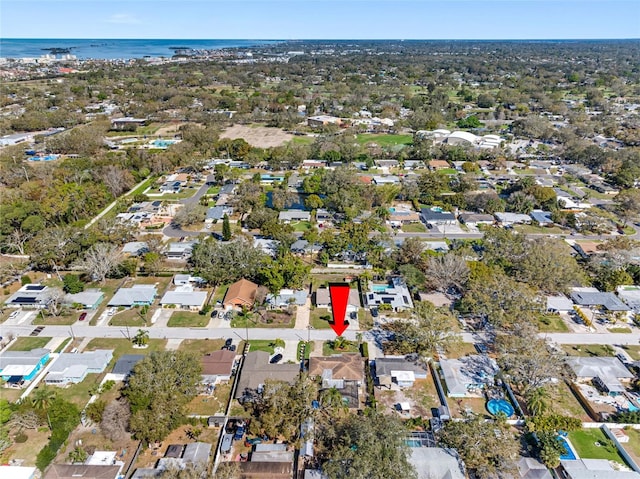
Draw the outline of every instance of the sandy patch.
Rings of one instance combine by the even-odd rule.
[[[252,146],[263,148],[267,148],[280,146],[292,140],[294,136],[292,134],[286,133],[281,128],[258,126],[254,127],[243,125],[234,125],[226,130],[219,136],[222,138],[236,139],[241,138],[248,142]]]

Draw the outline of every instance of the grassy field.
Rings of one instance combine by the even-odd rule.
[[[143,327],[147,325],[147,321],[149,321],[153,313],[150,309],[144,318],[140,315],[141,309],[139,308],[132,308],[116,313],[108,323],[112,326]]]
[[[570,355],[575,356],[589,357],[600,356],[613,356],[615,353],[614,349],[608,345],[565,345],[561,347]]]
[[[34,325],[69,325],[73,324],[78,320],[80,313],[79,311],[72,311],[66,314],[57,316],[53,316],[37,314],[31,323]]]
[[[224,339],[184,339],[181,343],[178,350],[182,350],[195,353],[199,355],[203,355],[220,349],[224,344]]]
[[[588,459],[603,459],[610,460],[625,464],[624,460],[619,454],[613,444],[600,429],[584,429],[570,432],[568,436],[577,453],[581,458]]]
[[[274,350],[273,341],[269,340],[249,340],[250,346],[250,351],[265,351],[270,354],[274,354],[275,348]],[[237,351],[243,351],[244,345],[244,341],[242,341]]]
[[[206,194],[209,195],[213,195],[218,194],[221,188],[220,186],[210,186],[208,189]]]
[[[323,356],[329,356],[337,354],[358,352],[359,351],[357,343],[353,342],[349,344],[348,343],[344,349],[333,349],[333,341],[325,341],[323,344]]]
[[[331,314],[328,310],[324,309],[314,309],[310,311],[310,325],[315,329],[328,329],[331,327],[328,321],[331,319]],[[327,318],[328,316],[329,320],[323,319],[322,319],[323,317]]]
[[[628,443],[623,444],[623,446],[633,457],[637,462],[640,458],[640,431],[630,428],[626,428],[625,432],[629,437],[630,439]]]
[[[315,138],[314,137],[300,136],[294,136],[296,137],[292,138],[291,143],[296,144],[305,145],[309,145],[315,142]]]
[[[390,134],[358,134],[356,137],[356,142],[362,145],[372,142],[377,144],[382,147],[391,147],[401,145],[411,145],[413,141],[412,135]]]
[[[135,348],[132,342],[125,338],[94,338],[89,343],[85,349],[87,351],[102,349],[114,349],[112,362],[114,362],[123,355],[128,354],[148,354],[154,351],[161,351],[165,349],[166,343],[166,339],[150,339],[148,343],[148,347],[143,349]],[[136,334],[135,330],[130,331],[132,337]]]
[[[618,326],[616,327],[612,327],[608,328],[608,331],[612,333],[625,333],[629,334],[633,332],[632,331],[629,327]]]
[[[300,221],[293,224],[292,224],[294,231],[299,232],[304,232],[310,229],[311,229],[311,223],[307,221]]]
[[[568,332],[569,328],[559,315],[540,315],[538,319],[538,327],[539,331],[544,332]]]
[[[197,395],[187,406],[188,413],[191,414],[207,416],[207,415],[224,414],[231,392],[231,384],[225,383],[216,385],[212,395]]]
[[[463,342],[459,342],[454,344],[445,352],[447,358],[452,358],[454,359],[463,357],[472,354],[478,354],[473,344]]]
[[[62,388],[57,387],[53,389],[56,392],[57,396],[75,404],[82,409],[91,397],[90,391],[99,385],[104,374],[91,373],[93,374],[87,374],[86,378],[81,382],[77,384],[71,384],[66,387]]]
[[[213,303],[214,304],[218,301],[222,301],[230,285],[226,284],[227,285],[221,285],[217,287],[213,296],[212,304]]]
[[[530,225],[516,225],[513,230],[526,234],[568,234],[566,230],[556,226],[550,227],[545,227]]]
[[[33,349],[42,348],[53,338],[49,337],[37,337],[19,337],[11,346],[8,350],[15,351],[29,351]]]
[[[209,324],[210,319],[209,315],[201,315],[198,313],[182,311],[175,311],[171,316],[166,326],[173,327],[205,327]]]
[[[423,224],[419,223],[410,223],[412,224],[407,224],[402,226],[401,228],[403,232],[408,233],[420,233],[427,232],[426,228]]]
[[[624,345],[620,346],[630,355],[633,360],[640,360],[640,346],[634,345]]]
[[[553,387],[548,389],[549,391],[549,400],[550,408],[553,413],[575,417],[585,421],[590,421],[591,419],[569,388],[565,382],[561,381]]]

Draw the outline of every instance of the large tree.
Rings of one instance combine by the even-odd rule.
[[[126,386],[122,391],[123,396],[129,401],[132,415],[130,420],[129,427],[134,436],[145,443],[164,439],[169,433],[183,422],[186,411],[186,405],[197,395],[201,377],[201,366],[198,357],[194,354],[181,351],[152,352],[135,366]]]
[[[458,290],[462,290],[468,279],[469,275],[469,268],[465,259],[462,257],[453,253],[449,253],[444,255],[428,258],[426,268],[427,280],[431,286],[440,291],[445,291],[452,287]]]
[[[446,349],[458,341],[459,337],[456,331],[457,320],[449,311],[438,308],[427,302],[418,302],[415,307],[412,317],[407,320],[397,320],[384,325],[384,329],[394,333],[390,342],[394,350],[403,354],[416,353],[424,357],[429,357],[439,348]]]
[[[365,419],[351,414],[318,427],[318,452],[323,463],[322,469],[329,479],[410,479],[417,477],[414,469],[409,460],[409,449],[406,443],[406,430],[399,420],[394,417],[372,411]]]
[[[115,270],[122,258],[119,247],[113,244],[107,243],[96,243],[85,252],[84,259],[75,264],[77,268],[85,272],[95,281],[104,282],[108,274]]]
[[[636,188],[632,188],[622,191],[615,197],[615,205],[616,211],[624,221],[625,226],[630,221],[640,218],[640,189]]]
[[[222,243],[212,238],[209,238],[195,246],[191,260],[196,272],[210,283],[214,285],[232,282],[242,278],[253,279],[257,278],[260,270],[267,257],[262,251],[254,247],[247,239],[241,237],[232,241]]]
[[[441,444],[456,449],[465,463],[466,467],[474,471],[478,477],[483,479],[493,477],[496,472],[506,473],[515,471],[515,462],[518,456],[519,445],[510,427],[503,418],[495,420],[485,421],[482,415],[469,414],[459,421],[448,421],[438,435]]]

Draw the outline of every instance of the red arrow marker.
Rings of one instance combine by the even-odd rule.
[[[331,284],[329,287],[331,302],[333,317],[333,323],[330,324],[332,328],[338,336],[342,335],[349,325],[345,320],[350,291],[350,288],[348,284]]]

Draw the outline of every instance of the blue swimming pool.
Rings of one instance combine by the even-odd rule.
[[[376,284],[372,285],[372,289],[375,293],[376,292],[382,293],[386,291],[388,287],[387,285],[383,285]]]
[[[507,401],[503,399],[492,399],[487,402],[486,408],[491,414],[496,415],[500,413],[504,414],[507,418],[512,416],[515,412],[513,406]]]
[[[577,458],[575,454],[565,438],[561,436],[557,436],[557,437],[559,441],[563,446],[565,448],[566,452],[565,454],[560,456],[561,461],[562,460],[576,460]]]
[[[167,148],[167,147],[176,143],[176,140],[167,140],[157,139],[152,142],[152,145],[159,148]]]
[[[28,159],[30,161],[50,161],[57,160],[59,156],[60,155],[51,154],[50,155],[40,156],[29,156]]]
[[[417,448],[417,447],[421,447],[422,445],[420,441],[415,439],[408,439],[404,442],[406,442],[407,446]]]
[[[629,402],[628,401],[628,405],[627,410],[630,412],[635,412],[640,411],[640,408],[636,407],[633,403]]]

